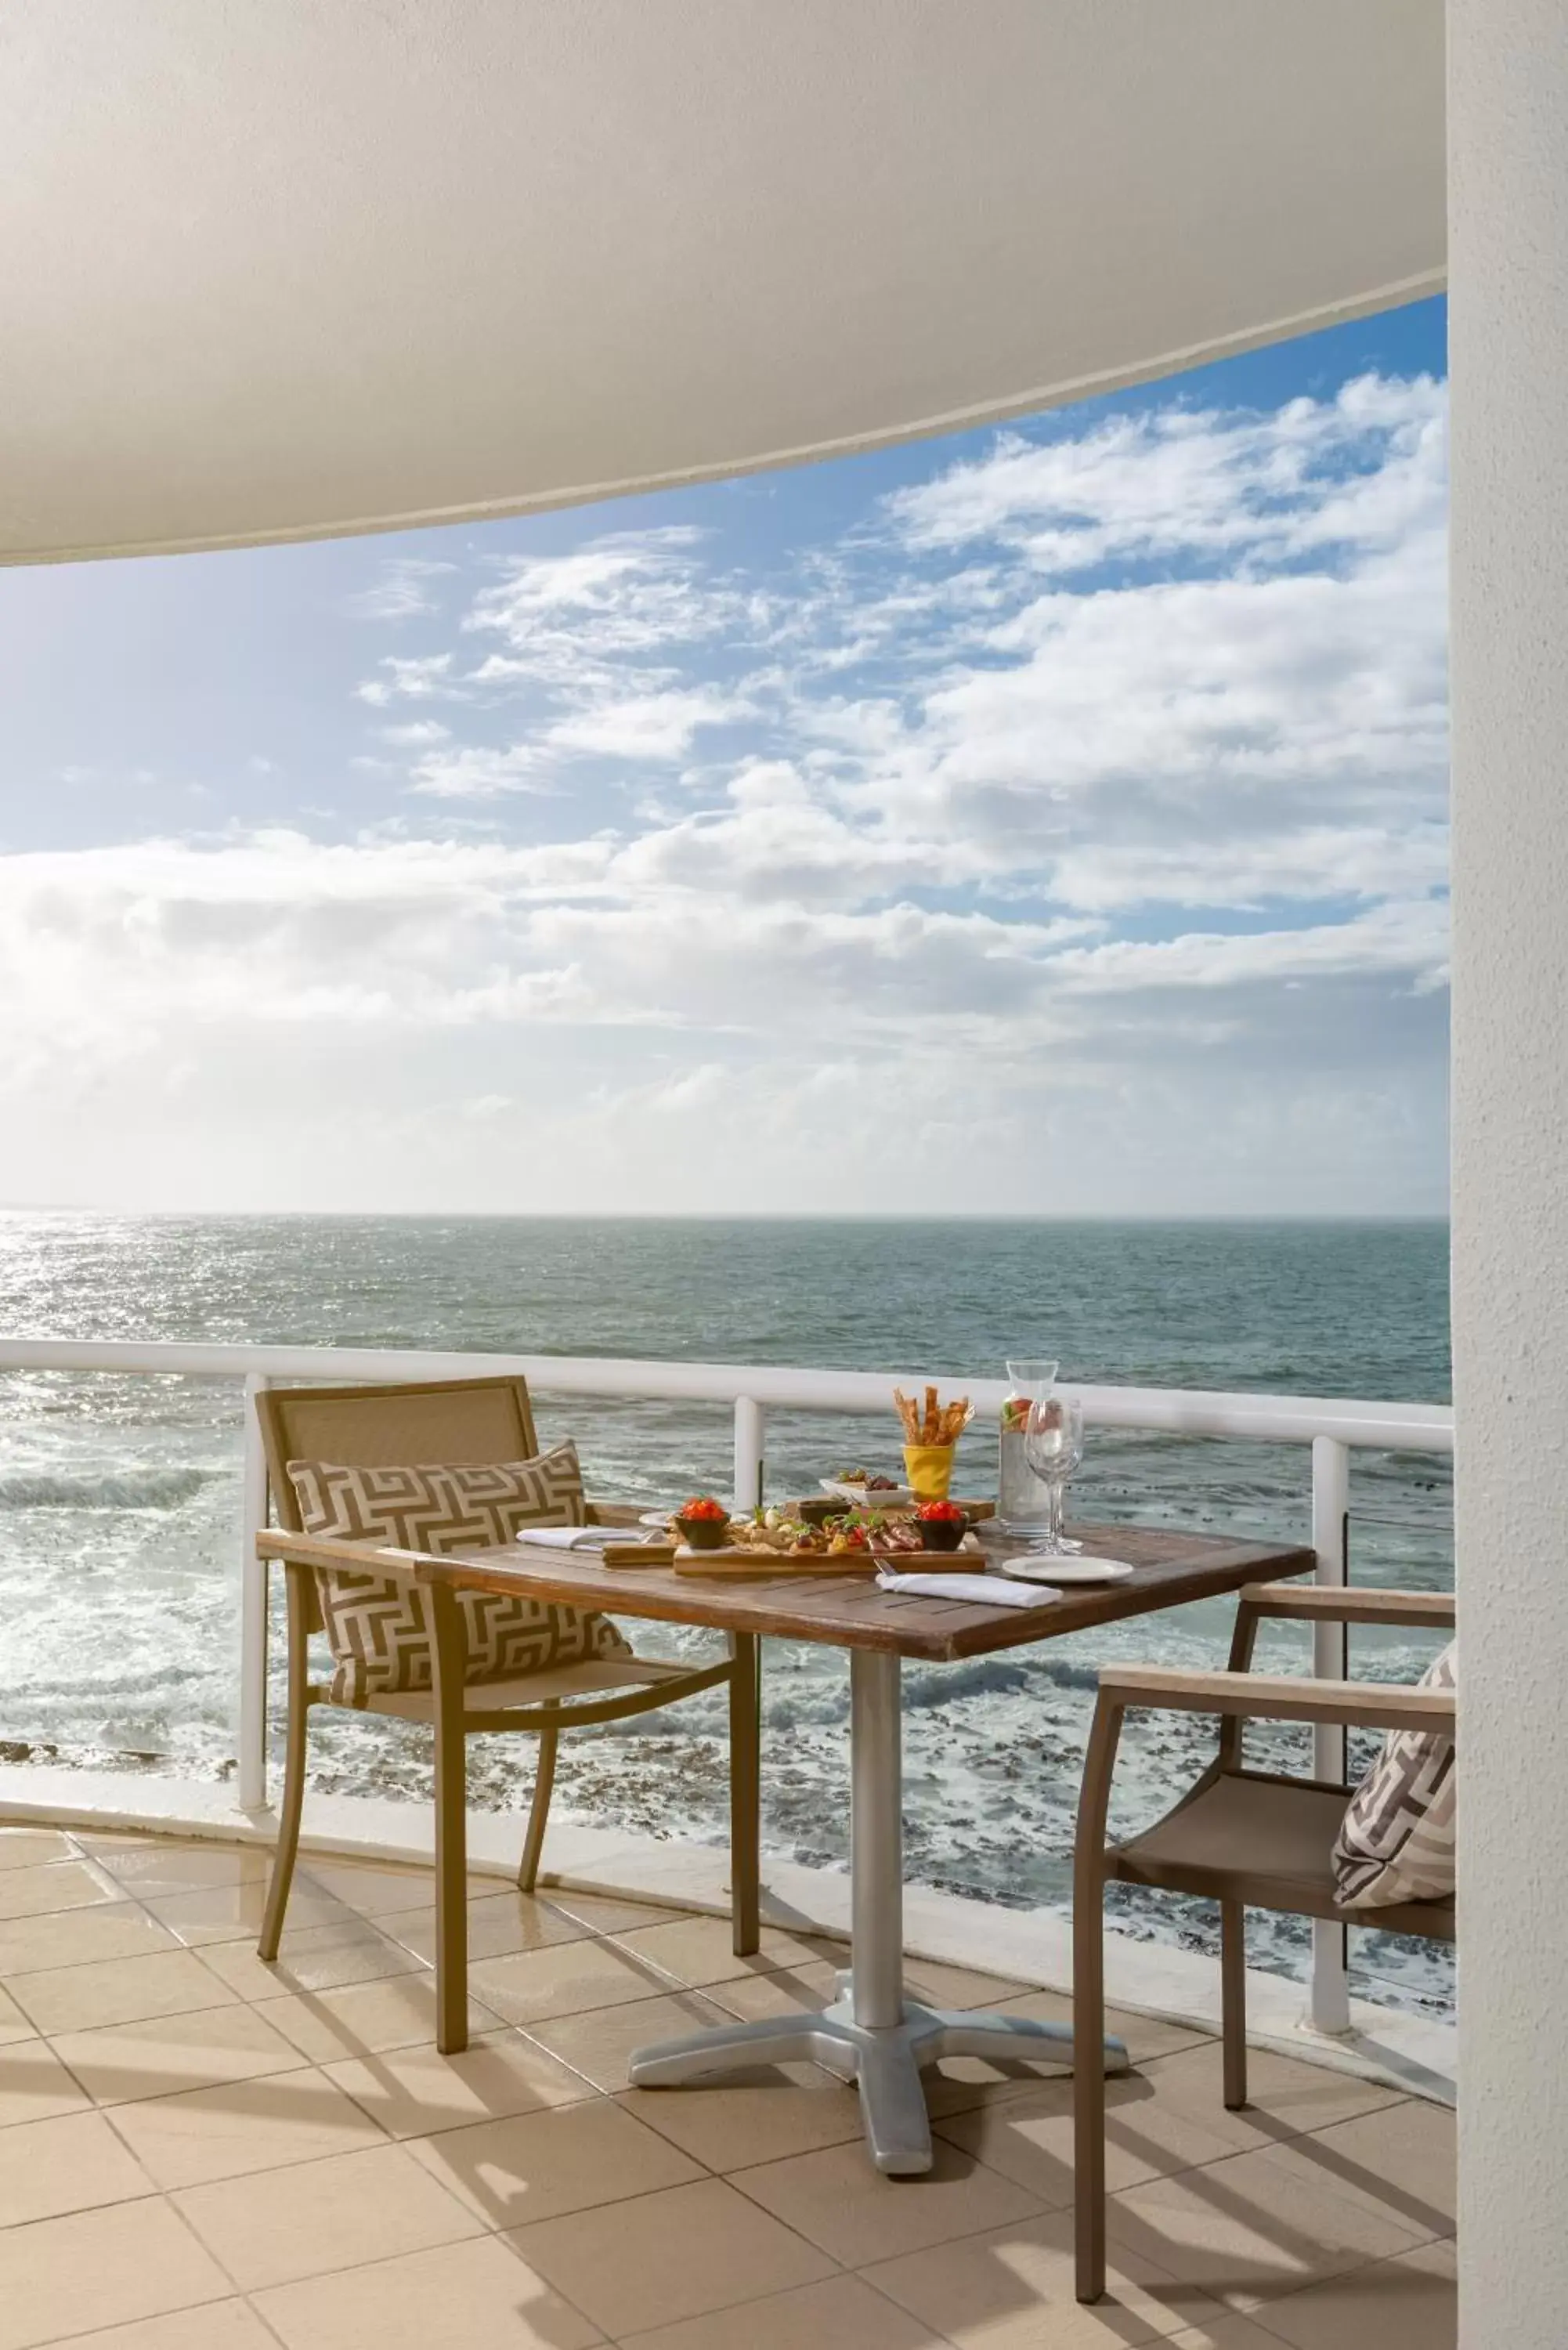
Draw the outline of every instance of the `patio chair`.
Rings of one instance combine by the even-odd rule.
[[[1075,1850],[1074,1998],[1077,2298],[1089,2303],[1102,2297],[1106,2272],[1106,2093],[1104,2073],[1104,1887],[1113,1880],[1198,1896],[1220,1903],[1221,1933],[1222,2096],[1231,2110],[1247,2105],[1244,1915],[1247,1905],[1442,1941],[1455,1939],[1455,1906],[1451,1898],[1348,1909],[1337,1897],[1332,1853],[1354,1789],[1346,1783],[1253,1771],[1241,1766],[1242,1728],[1248,1718],[1455,1734],[1456,1699],[1452,1690],[1259,1674],[1250,1671],[1259,1622],[1267,1617],[1452,1628],[1453,1596],[1275,1584],[1247,1586],[1240,1596],[1229,1670],[1199,1673],[1128,1664],[1102,1670],[1080,1801]],[[1195,1711],[1221,1717],[1216,1762],[1163,1819],[1125,1842],[1106,1845],[1106,1818],[1119,1737],[1128,1708]]]
[[[285,1781],[275,1854],[258,1949],[265,1960],[277,1956],[298,1845],[311,1713],[321,1705],[434,1728],[438,1877],[442,1846],[461,1853],[464,1840],[467,1738],[519,1731],[538,1738],[539,1751],[517,1884],[526,1893],[536,1886],[561,1732],[640,1715],[726,1683],[730,1693],[732,1901],[735,1952],[753,1955],[759,1944],[759,1690],[756,1639],[736,1635],[725,1658],[700,1669],[627,1653],[550,1667],[510,1679],[465,1682],[462,1618],[447,1594],[422,1593],[425,1630],[440,1659],[430,1692],[370,1695],[350,1707],[309,1679],[308,1643],[325,1623],[313,1567],[286,1559],[288,1711]],[[526,1383],[520,1376],[431,1383],[263,1389],[256,1396],[274,1513],[286,1532],[304,1532],[299,1503],[286,1464],[308,1460],[352,1469],[444,1465],[475,1467],[535,1460],[539,1451]],[[443,2054],[461,2049],[467,2036],[462,1955],[442,1969],[438,1936],[438,1974],[446,1975],[438,2036]],[[587,1503],[589,1523],[636,1523],[636,1506]],[[443,1716],[462,1694],[462,1722]]]

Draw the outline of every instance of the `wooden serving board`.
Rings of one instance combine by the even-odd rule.
[[[884,1564],[901,1573],[932,1573],[973,1571],[975,1560],[984,1561],[981,1545],[969,1536],[954,1552],[873,1553],[865,1551],[833,1554],[774,1552],[741,1547],[700,1551],[682,1544],[674,1554],[674,1572],[680,1575],[723,1579],[839,1575],[870,1576]]]

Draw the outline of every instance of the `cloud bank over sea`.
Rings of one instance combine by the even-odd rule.
[[[1422,1212],[1442,1207],[1447,991],[1445,386],[1435,371],[1363,370],[1264,405],[1167,388],[999,433],[529,523],[96,570],[89,590],[148,632],[160,713],[138,733],[151,691],[121,657],[120,720],[82,758],[67,697],[3,758],[32,814],[0,842],[0,1113],[13,1139],[6,1198],[154,1206],[737,1211]],[[249,686],[231,666],[241,586],[256,662]],[[192,732],[170,750],[171,697]]]

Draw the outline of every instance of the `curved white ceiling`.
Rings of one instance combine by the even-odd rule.
[[[0,556],[10,560],[231,544],[517,510],[767,464],[1034,408],[1436,288],[1443,267],[1442,10],[1436,0],[9,0],[0,17]]]

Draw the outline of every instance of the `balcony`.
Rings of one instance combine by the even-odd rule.
[[[1010,2349],[1169,2341],[1175,2350],[1393,2350],[1454,2340],[1452,2116],[1389,2085],[1274,2054],[1255,2056],[1251,2107],[1223,2112],[1217,2043],[1194,2025],[1123,2014],[1135,2070],[1111,2090],[1111,2291],[1094,2312],[1072,2298],[1070,2083],[1059,2074],[952,2061],[929,2085],[940,2150],[929,2178],[888,2182],[866,2163],[855,2095],[808,2065],[691,2089],[637,2092],[625,2085],[630,2047],[692,2023],[816,2005],[841,1950],[827,1937],[770,1930],[757,1960],[736,1960],[717,1920],[669,1906],[566,1891],[526,1900],[486,1873],[471,1882],[472,2047],[453,2060],[434,2052],[431,1881],[421,1868],[306,1857],[278,1965],[262,1966],[252,1948],[267,1862],[258,1850],[143,1835],[19,1827],[0,1832],[0,2344],[95,2344],[99,2350],[420,2349],[434,2339],[486,2350],[616,2343],[643,2350]],[[914,1961],[911,1979],[946,2003],[1061,2015],[1066,2002],[992,1973]]]

